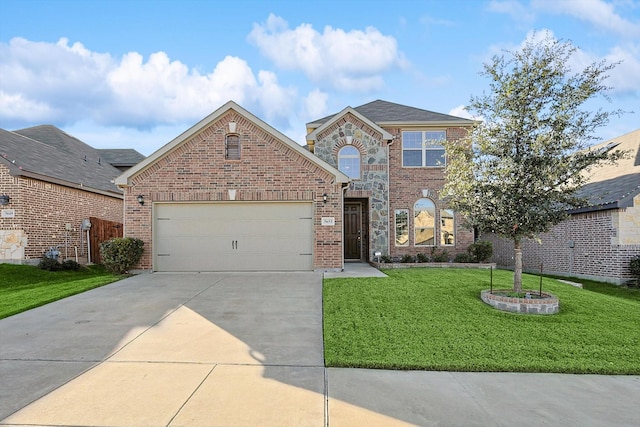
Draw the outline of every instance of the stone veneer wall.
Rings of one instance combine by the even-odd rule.
[[[2,206],[0,209],[11,209],[15,215],[11,218],[0,217],[0,230],[5,230],[4,237],[0,244],[6,251],[0,251],[0,260],[7,259],[6,246],[12,247],[10,260],[16,261],[19,254],[24,260],[41,258],[48,247],[59,246],[64,257],[66,244],[69,257],[73,257],[75,245],[81,250],[80,224],[84,218],[95,217],[123,223],[123,200],[117,196],[111,197],[30,178],[10,176],[8,168],[0,165],[0,193],[11,196],[10,205]],[[18,234],[22,248],[15,247],[14,241]],[[72,230],[66,231],[66,223],[71,224]]]
[[[152,212],[154,202],[181,202],[230,201],[229,190],[235,190],[235,201],[314,201],[314,269],[339,269],[343,266],[342,243],[342,223],[343,219],[342,186],[335,182],[334,176],[301,155],[244,117],[234,112],[229,112],[210,124],[131,179],[132,186],[125,188],[125,236],[141,238],[145,244],[145,250],[137,269],[148,270],[153,268],[153,221]],[[241,138],[241,160],[225,160],[225,138],[228,122],[237,122],[237,132]],[[321,217],[335,217],[335,226],[321,226]],[[136,202],[137,195],[143,195],[146,203],[142,206]],[[328,195],[327,203],[323,203],[323,193]]]
[[[551,231],[540,236],[541,243],[527,239],[522,242],[523,260],[523,267],[525,271],[538,272],[542,263],[544,273],[548,273],[609,282],[619,284],[633,278],[629,268],[630,259],[640,254],[640,243],[620,244],[619,241],[629,241],[627,237],[619,235],[627,226],[620,226],[617,220],[626,218],[620,210],[608,210],[576,214],[554,227]],[[513,268],[513,242],[490,233],[482,235],[482,239],[491,241],[495,247],[492,261],[501,266]]]
[[[346,136],[353,136],[352,145],[360,151],[361,157],[361,179],[352,181],[344,195],[345,199],[352,198],[366,198],[369,202],[369,229],[367,234],[369,238],[369,249],[368,260],[373,260],[373,254],[377,251],[388,253],[389,239],[388,172],[386,142],[382,141],[382,135],[351,114],[348,114],[318,135],[314,148],[314,154],[331,165],[337,168],[337,158],[339,150],[346,145]]]

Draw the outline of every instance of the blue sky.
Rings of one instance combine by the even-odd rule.
[[[635,112],[613,120],[597,134],[605,140],[640,128],[640,2],[636,0],[575,0],[333,1],[293,0],[271,1],[198,1],[86,0],[64,1],[0,0],[0,127],[10,130],[41,124],[52,124],[98,148],[136,148],[147,156],[231,99],[303,145],[306,123],[345,108],[379,99],[469,118],[463,109],[472,95],[481,95],[490,82],[479,74],[484,63],[504,49],[516,49],[529,38],[549,32],[557,39],[570,40],[580,49],[573,65],[578,67],[602,60],[624,61],[610,73],[610,103],[597,99],[590,107],[618,108]]]

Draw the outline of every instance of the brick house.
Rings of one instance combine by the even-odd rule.
[[[105,159],[110,155],[115,156],[111,150],[97,150],[53,126],[45,125],[14,131],[0,130],[0,262],[36,262],[50,247],[57,247],[63,257],[74,258],[76,247],[82,252],[87,243],[81,228],[82,221],[91,217],[100,218],[121,223],[123,219],[123,192],[112,182],[122,172]],[[134,150],[118,151],[120,163],[134,163],[144,156]]]
[[[308,145],[305,149],[233,102],[229,102],[119,177],[116,182],[125,192],[125,235],[143,239],[146,249],[138,269],[157,271],[290,270],[340,270],[346,260],[373,260],[376,252],[393,256],[422,253],[430,254],[432,249],[445,249],[451,254],[464,251],[473,240],[473,233],[460,227],[460,218],[438,197],[444,182],[445,154],[441,139],[453,140],[463,136],[474,121],[382,101],[376,101],[308,124]]]
[[[348,107],[338,113],[307,124],[307,141],[310,152],[347,174],[351,179],[344,193],[344,260],[374,260],[376,252],[397,259],[405,255],[425,254],[430,257],[433,251],[447,251],[449,255],[462,252],[473,242],[473,232],[461,227],[461,219],[439,196],[445,181],[444,170],[446,163],[445,149],[441,141],[461,139],[475,123],[471,120],[379,100],[353,108]]]
[[[348,177],[235,103],[230,101],[116,179],[116,183],[124,190],[125,218],[125,236],[141,238],[145,243],[145,251],[137,269],[157,271],[326,270],[342,268],[342,201],[343,187],[348,184]]]
[[[582,278],[621,284],[632,278],[629,268],[630,259],[640,254],[640,129],[597,145],[593,149],[607,150],[616,149],[630,152],[630,156],[614,165],[605,165],[595,169],[589,183],[583,188],[581,194],[589,198],[589,203],[582,208],[570,212],[569,218],[554,227],[551,231],[540,236],[541,243],[527,239],[522,242],[523,260],[523,270],[532,272],[539,271],[541,266],[546,273]],[[492,261],[503,267],[513,268],[513,242],[491,234],[484,234],[481,239],[492,241],[494,248],[494,255]]]

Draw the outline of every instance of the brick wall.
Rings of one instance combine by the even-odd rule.
[[[432,246],[414,246],[413,221],[413,211],[414,205],[418,199],[423,198],[423,190],[428,190],[428,198],[434,202],[436,209],[436,240],[439,240],[440,210],[448,208],[446,202],[440,198],[440,192],[444,185],[445,181],[444,167],[432,167],[422,168],[418,167],[406,168],[402,167],[402,128],[386,128],[395,138],[393,144],[389,148],[389,167],[390,187],[389,192],[390,222],[390,247],[389,254],[393,257],[399,257],[406,254],[415,255],[419,253],[431,254]],[[467,248],[473,241],[473,232],[462,227],[462,219],[459,215],[455,215],[455,246],[440,246],[440,241],[435,242],[437,250],[444,249],[451,254],[465,252]],[[409,209],[409,246],[395,246],[395,213],[396,209]],[[446,128],[447,140],[456,140],[465,136],[467,131],[462,128]]]
[[[540,236],[541,243],[527,239],[522,242],[523,260],[523,270],[539,272],[541,263],[546,273],[586,278],[620,284],[632,278],[629,268],[629,262],[631,258],[640,254],[640,244],[623,245],[616,243],[620,236],[620,226],[617,220],[621,217],[620,210],[608,210],[573,215],[568,219],[554,227],[551,231]],[[481,237],[494,243],[494,254],[492,261],[501,266],[513,268],[513,242],[489,233]]]
[[[333,183],[335,177],[321,168],[237,113],[230,111],[178,146],[131,179],[131,187],[125,188],[125,236],[141,238],[145,243],[145,250],[138,269],[152,269],[153,236],[152,202],[173,201],[221,201],[230,200],[229,190],[236,190],[235,201],[314,201],[314,269],[338,269],[342,267],[342,185]],[[224,143],[228,122],[237,122],[237,131],[241,139],[241,160],[226,160]],[[335,226],[320,226],[321,216],[335,217]],[[144,195],[145,203],[142,207],[136,200],[138,195]],[[328,196],[327,204],[322,201],[325,192]]]
[[[119,222],[123,222],[123,202],[121,198],[102,195],[29,178],[11,176],[7,168],[0,164],[0,194],[8,194],[12,198],[10,204],[4,207],[15,210],[15,218],[0,218],[0,230],[23,230],[27,240],[24,255],[25,259],[34,259],[41,258],[44,252],[52,246],[59,246],[64,257],[66,247],[70,258],[74,255],[74,245],[81,249],[80,226],[82,219],[93,217]],[[68,232],[65,227],[67,223],[71,224],[72,230]]]

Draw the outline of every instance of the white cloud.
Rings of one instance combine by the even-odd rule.
[[[449,111],[448,114],[454,116],[467,119],[476,120],[484,120],[482,116],[475,116],[473,115],[467,110],[465,105],[458,105]]]
[[[70,124],[87,119],[104,126],[128,126],[142,128],[193,122],[202,118],[229,100],[234,100],[257,115],[282,122],[294,109],[295,90],[279,86],[276,74],[259,70],[257,77],[245,60],[230,55],[220,61],[210,73],[202,74],[179,61],[172,60],[163,52],[155,52],[146,59],[137,52],[129,52],[118,59],[104,53],[92,52],[80,43],[69,44],[67,39],[60,39],[57,43],[35,42],[16,37],[7,43],[0,43],[0,121],[3,127],[17,127],[43,123]]]
[[[552,13],[569,15],[590,23],[596,27],[631,39],[640,37],[640,22],[633,22],[624,18],[615,11],[616,3],[608,3],[602,0],[559,1],[557,0],[532,0],[532,7],[538,10]]]
[[[313,83],[327,85],[340,90],[355,91],[368,91],[382,87],[384,82],[381,74],[394,67],[403,65],[402,55],[398,52],[396,40],[390,36],[385,36],[374,27],[367,27],[364,31],[358,30],[344,31],[327,25],[321,33],[308,24],[302,24],[292,30],[284,19],[271,14],[265,24],[255,24],[248,38],[252,42],[260,49],[261,53],[271,60],[280,68],[291,70],[301,70]]]
[[[320,118],[328,114],[327,112],[328,94],[319,90],[320,89],[314,89],[308,94],[304,100],[305,117],[311,120],[315,120]]]
[[[521,22],[527,25],[532,24],[535,18],[535,15],[531,9],[526,7],[516,0],[491,0],[487,6],[487,9],[492,12],[501,13],[508,15],[515,21]]]

